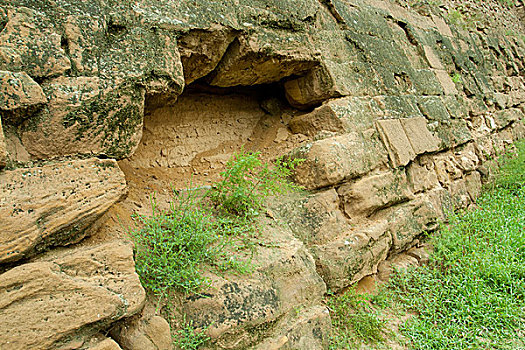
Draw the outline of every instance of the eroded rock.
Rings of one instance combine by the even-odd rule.
[[[15,73],[4,71],[0,71],[0,113],[4,122],[8,120],[13,123],[18,123],[23,117],[23,112],[29,109],[33,109],[47,102],[47,100],[40,86],[24,72]]]
[[[0,173],[0,216],[2,223],[2,234],[0,238],[0,262],[11,262],[34,254],[51,246],[75,243],[84,237],[84,230],[126,193],[126,183],[123,174],[114,160],[87,159],[83,160],[60,162],[37,167],[11,170]]]
[[[55,29],[51,21],[45,14],[29,8],[20,6],[15,9],[12,8],[7,10],[7,23],[0,34],[0,70],[15,71],[25,71],[30,77],[47,77],[60,75],[72,67],[69,60],[61,46],[61,38]]]
[[[270,238],[271,245],[262,244],[257,250],[255,257],[259,265],[257,270],[248,275],[220,277],[212,275],[212,287],[198,294],[186,296],[181,300],[181,311],[198,327],[209,327],[207,332],[219,347],[240,349],[247,348],[270,335],[274,324],[284,315],[303,305],[308,306],[318,304],[326,291],[326,286],[316,271],[314,261],[302,243],[278,227],[267,226],[267,232],[259,239],[263,241]]]
[[[149,317],[145,315],[145,316],[132,319],[121,324],[111,330],[112,337],[117,340],[120,345],[125,349],[150,350],[172,350],[172,341],[169,324],[163,317],[153,315]]]
[[[406,175],[404,171],[394,171],[365,177],[355,182],[342,185],[338,190],[342,200],[345,212],[349,217],[367,216],[378,210],[413,198],[413,195],[409,187]]]
[[[58,156],[81,154],[101,154],[117,158],[121,158],[132,154],[141,139],[144,108],[144,89],[131,86],[113,86],[106,81],[97,77],[80,77],[76,78],[60,77],[42,85],[49,100],[48,106],[32,118],[24,123],[21,128],[21,139],[28,152],[35,157],[42,159]]]
[[[298,156],[307,159],[297,167],[295,177],[297,182],[309,189],[323,188],[327,186],[334,185],[367,173],[381,164],[386,162],[386,152],[373,131],[368,131],[366,136],[362,133],[353,132],[315,142]]]
[[[368,225],[364,225],[343,233],[337,238],[326,244],[312,246],[311,249],[316,260],[316,264],[323,279],[331,290],[337,291],[358,281],[362,278],[377,271],[378,264],[385,259],[392,245],[392,236],[388,230],[389,224],[383,220],[379,220]]]
[[[275,350],[294,349],[315,350],[328,348],[331,325],[329,313],[328,309],[323,306],[315,306],[310,308],[299,307],[290,312],[286,317],[274,326],[275,331],[273,335],[269,337],[255,347],[254,350]]]
[[[7,147],[3,130],[1,118],[0,120],[0,169],[1,169],[6,166],[8,153],[7,152]]]
[[[107,244],[62,251],[40,261],[26,264],[16,267],[0,275],[0,346],[4,349],[45,349],[70,348],[89,339],[100,330],[104,330],[112,323],[121,318],[135,314],[142,308],[145,300],[145,293],[135,272],[132,247],[128,244],[115,241]]]

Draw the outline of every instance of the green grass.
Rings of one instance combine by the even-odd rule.
[[[184,350],[197,350],[201,346],[205,344],[210,338],[205,334],[204,330],[198,330],[194,327],[192,322],[186,322],[185,320],[183,328],[174,332],[174,340],[173,345],[175,345],[177,349]]]
[[[411,349],[461,350],[470,349],[525,349],[525,142],[517,142],[516,151],[500,158],[500,165],[495,182],[487,186],[478,201],[476,209],[451,214],[449,220],[431,240],[434,250],[427,265],[394,272],[389,281],[375,296],[357,295],[353,289],[338,297],[330,297],[327,303],[332,317],[332,335],[330,349],[383,349],[391,347],[386,340],[393,341]],[[395,318],[404,319],[403,314],[411,314],[407,322],[401,322],[399,329],[401,337],[386,326]]]
[[[376,344],[385,341],[382,332],[385,321],[381,319],[380,314],[374,311],[370,306],[366,295],[361,295],[356,293],[354,288],[351,288],[343,294],[329,299],[327,305],[330,311],[332,326],[332,335],[330,341],[330,350],[349,349],[359,349],[360,344]]]
[[[414,311],[417,315],[409,320],[402,328],[402,332],[408,339],[413,349],[514,349],[525,345],[520,339],[525,338],[525,160],[525,143],[518,143],[518,156],[513,158],[507,157],[496,181],[478,200],[476,209],[453,214],[448,224],[443,226],[439,234],[432,239],[434,252],[428,265],[395,274],[389,282],[388,295],[406,309]]]

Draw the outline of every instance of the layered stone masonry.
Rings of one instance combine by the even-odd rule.
[[[88,349],[171,348],[166,322],[143,309],[145,294],[133,269],[132,248],[122,242],[79,242],[92,224],[107,225],[98,219],[127,192],[124,176],[115,160],[133,155],[142,139],[145,106],[170,106],[189,84],[225,89],[268,84],[281,88],[289,105],[297,109],[286,119],[279,103],[261,110],[280,117],[297,140],[308,140],[291,154],[306,159],[296,172],[296,180],[314,194],[293,196],[274,205],[263,219],[262,243],[256,250],[257,270],[248,276],[219,276],[209,273],[214,286],[201,295],[178,296],[175,319],[184,313],[199,326],[208,327],[212,348],[318,349],[327,347],[330,325],[328,312],[321,301],[327,289],[338,291],[374,272],[388,256],[417,245],[419,234],[434,230],[452,209],[468,207],[481,192],[481,183],[490,179],[496,156],[525,134],[524,120],[525,102],[525,45],[518,36],[485,26],[480,30],[468,23],[451,23],[440,8],[420,7],[417,11],[386,1],[365,0],[237,1],[72,1],[0,0],[0,169],[0,237],[0,335],[0,347],[47,349],[62,347]],[[170,166],[188,166],[199,148],[171,153]],[[249,133],[244,130],[228,133],[228,140],[242,143]],[[258,110],[246,117],[253,130],[264,112]],[[493,1],[494,13],[515,16]],[[163,146],[183,147],[185,142],[178,140]],[[497,23],[514,22],[499,15]],[[32,315],[30,320],[11,315]],[[45,252],[54,246],[70,246]]]

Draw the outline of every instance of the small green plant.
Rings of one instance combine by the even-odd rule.
[[[178,349],[185,350],[197,350],[200,346],[205,344],[210,338],[205,334],[205,330],[197,330],[191,321],[187,322],[185,320],[183,328],[175,332],[173,336],[174,341],[173,343]]]
[[[152,199],[152,215],[134,215],[140,227],[131,231],[131,237],[135,244],[136,270],[144,287],[161,297],[166,296],[169,290],[192,293],[207,285],[208,280],[202,276],[201,270],[205,264],[220,271],[230,270],[241,274],[251,271],[250,261],[236,259],[235,252],[252,246],[249,239],[256,229],[252,220],[263,206],[264,197],[299,187],[289,182],[288,177],[300,160],[286,161],[279,158],[272,167],[260,160],[259,153],[249,153],[242,151],[233,156],[227,164],[222,180],[214,185],[211,190],[204,194],[194,190],[175,191],[168,210],[159,209],[156,202]]]
[[[342,295],[330,298],[327,303],[330,310],[332,325],[332,335],[330,345],[330,349],[334,350],[359,348],[362,343],[373,344],[384,341],[382,330],[385,323],[380,317],[380,315],[369,306],[368,297],[364,295],[357,294],[354,288],[351,288]]]
[[[217,183],[213,185],[212,189],[209,194],[210,198],[220,212],[243,217],[252,218],[258,215],[259,211],[263,206],[263,201],[268,196],[299,188],[288,180],[294,169],[302,160],[298,159],[291,160],[277,159],[273,167],[261,161],[259,152],[252,153],[242,150],[230,159],[226,165],[226,170],[221,173],[223,179]]]
[[[148,216],[135,216],[143,227],[131,232],[132,238],[135,244],[135,252],[136,270],[144,287],[159,295],[164,295],[170,289],[192,292],[200,288],[206,281],[200,274],[200,265],[206,262],[212,262],[217,255],[217,247],[216,243],[218,239],[216,228],[209,214],[202,209],[195,194],[190,192],[186,195],[182,195],[175,192],[174,200],[170,204],[170,210],[159,210],[154,200],[152,200],[153,213]]]
[[[461,74],[460,74],[456,72],[457,73],[454,73],[451,77],[452,81],[457,84],[462,83],[462,79]]]

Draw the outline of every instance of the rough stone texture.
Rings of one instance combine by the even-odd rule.
[[[126,183],[123,174],[114,160],[89,159],[54,163],[38,167],[26,168],[0,172],[0,216],[2,223],[2,234],[0,238],[0,262],[12,262],[33,254],[55,245],[65,245],[79,241],[85,235],[84,230],[126,193]]]
[[[61,45],[61,38],[54,27],[52,20],[43,13],[26,7],[18,7],[15,9],[7,9],[7,22],[0,35],[0,70],[15,71],[25,71],[30,77],[45,77],[61,75],[71,68],[71,63]]]
[[[334,132],[340,134],[358,131],[365,131],[373,127],[373,120],[384,115],[384,113],[375,100],[369,98],[355,97],[347,97],[328,101],[321,106],[308,113],[297,116],[290,121],[289,126],[294,133],[301,133],[310,136],[316,136],[322,131]]]
[[[336,238],[339,233],[351,230],[351,224],[340,209],[341,205],[339,195],[335,189],[329,189],[306,197],[298,196],[278,206],[276,210],[281,220],[287,222],[294,235],[303,241],[306,245],[317,244],[325,244]]]
[[[8,152],[7,154],[7,149],[4,132],[3,130],[1,118],[0,120],[0,169],[1,169],[6,166],[7,162]]]
[[[35,157],[42,159],[58,156],[81,154],[101,154],[120,158],[131,154],[137,147],[142,135],[142,122],[144,98],[144,90],[130,87],[115,88],[111,86],[104,87],[104,81],[97,77],[82,77],[76,78],[60,77],[42,85],[49,100],[48,106],[22,125],[21,139],[28,152]]]
[[[277,36],[271,31],[262,30],[256,34],[249,36],[240,36],[232,43],[209,79],[210,85],[225,87],[240,85],[251,85],[271,83],[292,75],[298,75],[307,71],[317,64],[311,53],[313,49],[308,50],[309,42],[307,37],[303,34],[281,34]]]
[[[142,308],[145,298],[145,293],[134,270],[133,254],[132,247],[128,244],[114,242],[97,246],[66,250],[41,261],[25,264],[14,268],[0,275],[0,295],[2,296],[0,304],[0,346],[4,349],[45,349],[68,348],[68,344],[81,344],[102,329],[106,329],[113,322],[121,318],[135,314]]]
[[[320,303],[327,286],[339,291],[381,267],[382,260],[415,245],[421,232],[433,230],[451,209],[467,206],[480,194],[481,182],[493,178],[493,158],[525,135],[524,117],[525,93],[525,46],[518,36],[502,35],[522,31],[515,16],[495,0],[463,2],[448,0],[441,7],[430,3],[416,6],[403,1],[232,0],[78,1],[0,0],[0,103],[7,155],[0,136],[0,161],[9,164],[0,173],[0,214],[13,233],[26,228],[33,238],[20,241],[29,256],[51,244],[75,242],[85,234],[83,230],[124,192],[123,176],[104,168],[98,175],[86,169],[83,176],[72,169],[78,161],[60,161],[72,167],[33,166],[32,160],[66,156],[76,158],[96,155],[119,159],[130,185],[130,197],[111,211],[110,217],[142,207],[148,193],[165,190],[171,181],[183,185],[192,173],[198,185],[209,185],[231,155],[241,147],[258,152],[268,161],[284,154],[307,159],[297,170],[296,179],[308,189],[322,190],[312,195],[298,194],[265,214],[254,273],[243,276],[213,276],[208,299],[200,295],[180,296],[177,309],[203,327],[212,323],[210,348],[315,349],[326,347],[330,318]],[[123,347],[163,347],[155,342],[166,338],[166,323],[148,318],[122,321],[117,335]],[[109,331],[113,319],[69,331],[67,342],[42,335],[50,347],[88,349],[99,345],[116,348],[115,342],[94,333]],[[465,28],[449,19],[460,4],[474,24],[488,12],[489,22]],[[51,303],[87,305],[86,316],[96,307],[111,309],[115,305],[100,298],[93,309],[80,298],[61,297]],[[46,170],[55,178],[36,187],[24,185],[34,170]],[[120,290],[109,276],[96,291]],[[97,220],[96,227],[118,231],[110,218]],[[399,266],[421,260],[415,252],[400,259]],[[42,276],[54,276],[47,267],[53,259],[38,263]],[[103,269],[91,275],[90,282],[109,274]],[[54,227],[43,226],[39,217],[52,218]],[[106,239],[104,229],[89,240]],[[181,327],[182,314],[177,314],[173,326]],[[15,174],[27,175],[22,182],[10,178]],[[21,203],[17,195],[34,192]],[[32,320],[43,319],[41,307]],[[68,285],[79,274],[54,288]],[[25,266],[3,265],[17,271]]]
[[[435,188],[439,185],[438,178],[436,173],[434,164],[431,156],[422,156],[408,166],[407,171],[408,179],[413,192],[417,193]]]
[[[415,117],[417,118],[404,118],[400,120],[403,128],[406,134],[412,148],[415,154],[417,155],[428,152],[436,152],[439,148],[439,143],[438,139],[433,136],[427,129],[427,122],[425,118]]]
[[[0,114],[3,120],[15,123],[19,122],[18,117],[22,116],[28,109],[37,107],[47,102],[47,100],[40,86],[24,72],[15,73],[4,71],[0,71]]]
[[[404,171],[398,171],[396,172],[390,172],[369,176],[352,183],[350,182],[343,185],[338,189],[338,193],[341,197],[343,204],[345,213],[350,217],[367,216],[378,210],[412,199],[413,195],[408,184],[406,175]]]
[[[105,336],[101,334],[94,335],[89,341],[83,343],[80,349],[83,350],[122,350],[118,343],[112,339]]]
[[[316,245],[311,247],[320,274],[331,290],[337,291],[358,281],[362,278],[370,274],[377,272],[377,266],[381,261],[385,259],[392,245],[392,236],[388,231],[388,223],[385,221],[378,221],[366,226],[362,225],[358,228],[347,232],[343,232],[341,236],[324,245]]]
[[[324,349],[328,347],[330,334],[329,331],[331,327],[329,312],[327,308],[323,306],[315,306],[310,308],[305,308],[301,307],[296,310],[291,311],[284,319],[276,324],[274,334],[253,348],[255,350],[271,350],[298,349],[311,350]]]
[[[122,324],[117,326],[111,330],[112,337],[117,340],[120,345],[123,349],[138,350],[172,350],[172,342],[169,324],[165,319],[159,316],[152,316],[150,317],[144,317],[136,318],[131,321],[127,321]]]
[[[219,276],[211,275],[212,287],[197,294],[182,296],[179,308],[197,327],[208,327],[207,332],[220,348],[243,349],[255,344],[271,334],[276,322],[302,304],[306,307],[318,305],[327,288],[316,271],[314,261],[304,244],[293,237],[290,232],[266,220],[265,232],[259,238],[261,242],[272,242],[271,246],[262,244],[258,247],[254,257],[258,263],[257,269],[248,276],[238,275]]]
[[[377,139],[373,131],[371,130],[366,137],[363,133],[355,132],[322,140],[315,142],[298,156],[306,160],[296,168],[296,181],[308,189],[320,188],[340,183],[364,174],[386,162],[384,149]]]
[[[388,151],[391,162],[393,167],[405,166],[412,160],[415,158],[416,154],[413,149],[400,121],[396,119],[391,119],[389,120],[381,120],[377,121],[377,127],[384,143]]]

